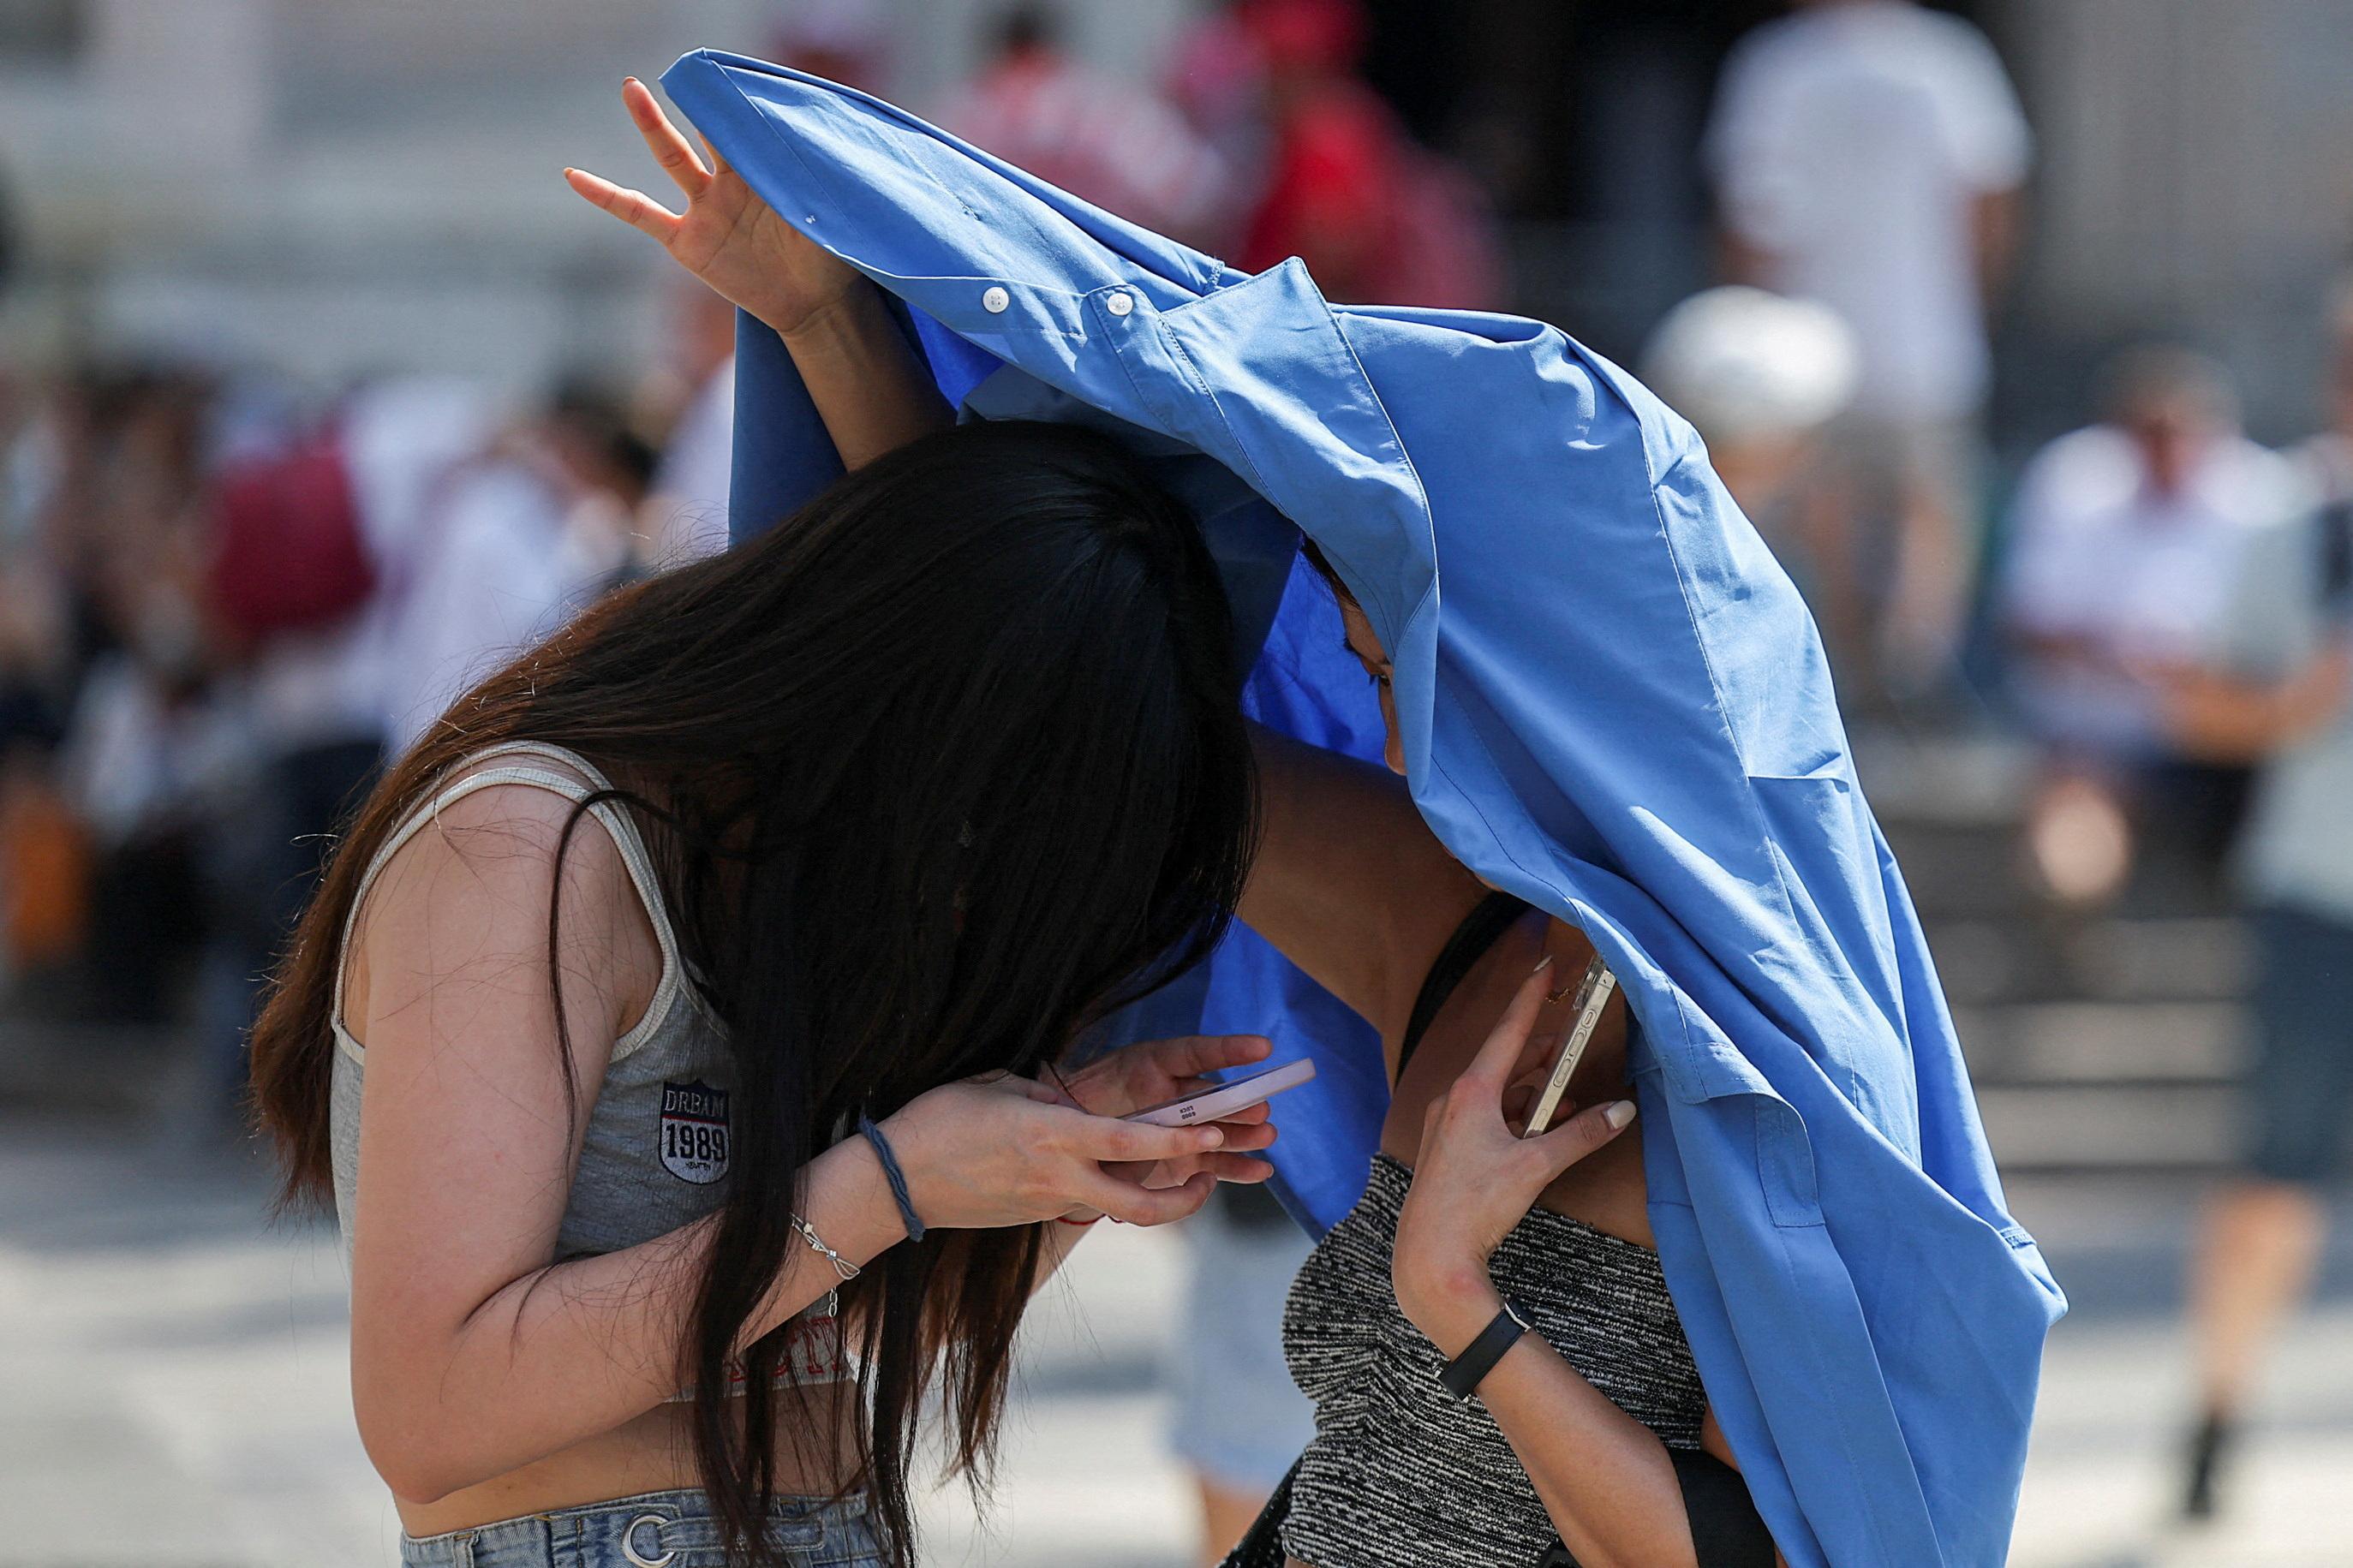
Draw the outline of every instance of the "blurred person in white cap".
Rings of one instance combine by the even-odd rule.
[[[1842,547],[1824,559],[1819,606],[1837,659],[1898,695],[1929,687],[1950,669],[1966,618],[1976,551],[1971,477],[1989,369],[1984,300],[2008,268],[2031,152],[2031,134],[2001,64],[1985,36],[1963,19],[1903,0],[1798,0],[1793,15],[1759,27],[1737,45],[1724,70],[1706,152],[1719,194],[1727,269],[1734,278],[1830,305],[1855,331],[1860,355],[1860,397],[1828,437],[1820,481],[1824,523],[1843,534]],[[1884,541],[1866,531],[1893,524]]]
[[[1641,378],[1700,432],[1711,462],[1740,506],[1755,519],[1767,519],[1785,507],[1792,483],[1813,455],[1820,430],[1847,408],[1855,394],[1859,367],[1853,335],[1832,310],[1813,302],[1789,300],[1747,285],[1729,285],[1705,290],[1681,302],[1662,320],[1643,350]]]

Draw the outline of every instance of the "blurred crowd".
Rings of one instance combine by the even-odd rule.
[[[1993,46],[1966,21],[1905,0],[1803,0],[1741,41],[1723,68],[1702,158],[1717,203],[1720,281],[1660,321],[1637,368],[1704,436],[1713,463],[1807,590],[1857,721],[1998,725],[2038,756],[2021,861],[2053,906],[2096,912],[2158,876],[2257,914],[2263,1043],[2245,1176],[2215,1207],[2198,1291],[2210,1353],[2189,1502],[2200,1509],[2261,1345],[2306,1280],[2353,1092],[2353,1053],[2339,1039],[2353,977],[2353,731],[2346,719],[2353,550],[2353,291],[2311,309],[2337,347],[2320,430],[2279,452],[2242,431],[2229,373],[2161,329],[2116,359],[2081,423],[2003,479],[1984,421],[1993,359],[1987,323],[2031,218],[2029,125]],[[614,584],[725,543],[733,323],[713,300],[677,298],[669,362],[631,378],[577,380],[515,407],[470,384],[415,375],[320,390],[247,371],[104,364],[35,380],[0,368],[0,949],[12,1015],[186,1030],[227,1108],[258,982],[352,793],[487,668]],[[1205,11],[1175,43],[1159,82],[1110,79],[1080,61],[1050,6],[992,11],[981,68],[934,112],[946,127],[1059,185],[1255,270],[1300,255],[1330,298],[1482,309],[1511,306],[1503,229],[1465,168],[1416,140],[1360,73],[1367,20],[1354,0],[1242,0]],[[1254,1199],[1226,1202],[1199,1232],[1219,1275],[1197,1305],[1203,1335],[1230,1335],[1232,1375],[1187,1385],[1178,1439],[1202,1477],[1208,1541],[1230,1540],[1301,1442],[1270,1328],[1302,1243]],[[887,89],[885,40],[869,6],[800,6],[773,52],[823,75]]]
[[[341,804],[501,651],[519,647],[603,585],[645,567],[664,534],[648,518],[723,507],[724,473],[691,504],[657,490],[665,471],[631,397],[582,385],[554,390],[538,407],[505,409],[477,385],[423,376],[385,379],[313,397],[261,375],[110,365],[0,393],[0,872],[10,994],[18,1015],[133,1026],[196,1022],[227,1103],[254,982],[302,897]],[[691,406],[670,424],[673,454],[691,450]]]

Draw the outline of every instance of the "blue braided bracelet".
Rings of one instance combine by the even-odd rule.
[[[905,1179],[889,1142],[881,1129],[861,1111],[858,1120],[858,1130],[871,1146],[881,1165],[910,1240],[920,1242],[925,1235],[925,1228],[912,1203]]]

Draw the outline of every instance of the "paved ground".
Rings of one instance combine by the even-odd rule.
[[[345,1396],[343,1268],[330,1237],[314,1228],[271,1231],[261,1224],[259,1173],[239,1159],[127,1137],[118,1124],[7,1112],[0,1125],[0,1568],[301,1568],[391,1563],[394,1521],[353,1436]],[[2339,1242],[2325,1305],[2287,1347],[2232,1525],[2198,1535],[2159,1531],[2182,1393],[2179,1336],[2170,1319],[2185,1187],[2074,1184],[2018,1193],[2021,1215],[2042,1234],[2080,1306],[2052,1344],[2041,1425],[2014,1563],[2028,1568],[2299,1568],[2353,1563],[2345,1499],[2353,1471],[2353,1246]],[[1160,1450],[1158,1380],[1179,1264],[1167,1237],[1105,1228],[1041,1315],[988,1529],[953,1489],[933,1506],[932,1562],[1026,1568],[1177,1568],[1188,1531],[1182,1483]]]

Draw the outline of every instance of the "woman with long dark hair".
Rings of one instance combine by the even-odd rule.
[[[1292,1295],[1284,1341],[1295,1380],[1317,1405],[1318,1436],[1239,1558],[1249,1568],[1472,1568],[1499,1563],[1659,1568],[1771,1568],[1777,1554],[1715,1423],[1654,1247],[1640,1147],[1618,1137],[1633,1121],[1624,1003],[1605,1008],[1556,1127],[1526,1139],[1519,1133],[1594,947],[1580,931],[1482,885],[1429,829],[1408,795],[1387,654],[1340,578],[1311,543],[1307,554],[1337,598],[1348,648],[1381,692],[1388,773],[1260,730],[1250,735],[1265,786],[1265,837],[1239,905],[1251,927],[1379,1032],[1395,1089],[1367,1192],[1312,1256]],[[631,87],[630,108],[691,202],[682,221],[639,195],[575,174],[581,194],[665,243],[681,262],[730,292],[754,273],[758,236],[790,229],[724,169],[705,170],[640,88]],[[888,428],[931,393],[885,374],[897,340],[878,334],[865,348],[798,363],[813,397],[864,405],[868,428]],[[714,249],[680,243],[705,205],[732,215]]]
[[[935,399],[821,401],[849,475],[753,545],[625,588],[464,696],[372,792],[300,925],[252,1042],[259,1112],[284,1157],[290,1199],[333,1199],[353,1265],[354,1400],[364,1443],[398,1500],[408,1564],[903,1564],[913,1559],[908,1450],[926,1396],[944,1396],[956,1459],[983,1467],[1002,1404],[1011,1337],[1035,1281],[1094,1216],[1161,1224],[1198,1208],[1217,1178],[1262,1178],[1263,1119],[1168,1130],[1115,1119],[1266,1050],[1247,1037],[1151,1042],[1058,1074],[1090,1022],[1197,963],[1222,933],[1252,852],[1253,788],[1222,588],[1188,514],[1104,437],[1018,421],[947,429]],[[905,391],[920,374],[869,287],[778,225],[733,290],[815,365],[842,353]],[[670,237],[689,247],[733,220],[704,205]]]

